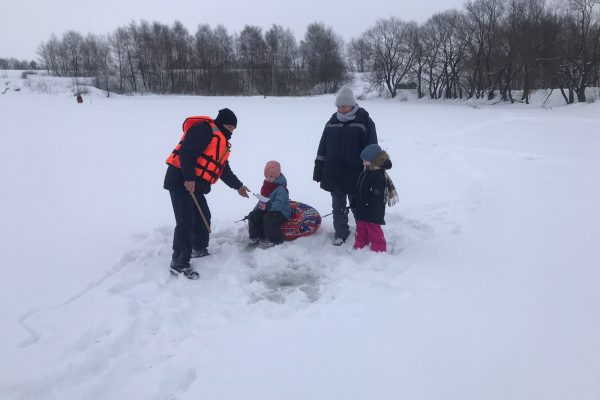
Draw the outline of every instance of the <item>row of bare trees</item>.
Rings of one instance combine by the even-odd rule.
[[[428,96],[435,99],[479,98],[529,102],[532,90],[551,88],[560,90],[567,103],[586,101],[586,87],[600,85],[600,0],[469,0],[462,10],[450,10],[436,14],[423,24],[404,21],[394,17],[383,19],[345,46],[342,39],[330,28],[318,23],[309,25],[303,39],[298,43],[290,30],[277,25],[264,32],[258,26],[247,26],[238,34],[231,34],[222,26],[200,25],[192,36],[179,21],[170,27],[157,22],[130,23],[107,36],[83,35],[72,31],[65,33],[60,40],[54,37],[39,47],[38,55],[50,73],[61,76],[92,76],[99,87],[121,93],[138,92],[205,94],[214,95],[233,94],[296,95],[333,92],[348,79],[348,69],[364,72],[372,83],[396,98],[399,88],[414,87],[420,97]]]
[[[600,0],[563,0],[552,5],[543,0],[475,0],[466,2],[463,11],[452,10],[436,14],[422,25],[393,18],[381,20],[358,38],[351,41],[348,47],[348,57],[354,69],[366,72],[372,84],[385,88],[393,98],[406,81],[413,83],[420,97],[428,95],[432,98],[482,98],[529,102],[531,91],[540,88],[558,88],[567,103],[586,101],[585,89],[589,86],[600,86]],[[512,98],[515,90],[520,90],[520,99]]]
[[[200,25],[193,35],[178,21],[172,27],[156,22],[150,23],[143,21],[138,24],[133,22],[107,36],[89,35],[85,36],[69,30],[60,40],[53,36],[49,41],[41,44],[38,54],[50,73],[59,76],[84,76],[95,77],[99,86],[105,89],[122,93],[134,92],[181,93],[216,95],[230,94],[293,95],[319,92],[323,93],[337,90],[347,78],[347,71],[344,59],[344,44],[341,38],[325,25],[317,23],[309,25],[304,39],[299,44],[290,30],[275,24],[263,34],[262,28],[255,26],[246,26],[239,34],[231,35],[221,24],[215,28],[205,24]]]
[[[23,70],[34,69],[32,70],[38,69],[38,64],[36,61],[20,60],[13,58],[0,58],[0,69],[7,70]]]

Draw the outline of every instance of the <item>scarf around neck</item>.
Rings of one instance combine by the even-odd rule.
[[[353,108],[352,110],[345,114],[343,114],[338,111],[336,116],[339,121],[342,122],[346,122],[350,121],[354,119],[359,108],[358,104],[356,104]]]
[[[390,177],[384,169],[384,174],[386,182],[384,193],[384,203],[391,207],[395,205],[399,200],[398,195],[393,182]],[[382,169],[381,167],[372,165],[363,169],[366,171],[377,171]]]
[[[275,182],[270,182],[265,180],[261,188],[261,195],[267,197],[279,186],[279,184]]]
[[[289,193],[289,191],[286,186],[280,185],[279,183],[275,182],[270,182],[265,180],[261,188],[261,195],[267,197],[278,187],[281,186]]]
[[[387,173],[388,172],[384,172],[384,173],[386,180],[386,185],[384,195],[384,202],[389,206],[394,206],[399,200],[395,187],[392,180]]]

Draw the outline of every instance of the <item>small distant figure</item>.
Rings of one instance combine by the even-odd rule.
[[[77,103],[83,103],[83,99],[81,95],[82,94],[78,94],[76,100],[77,98]]]

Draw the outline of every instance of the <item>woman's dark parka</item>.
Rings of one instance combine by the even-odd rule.
[[[357,179],[363,168],[360,153],[368,144],[377,144],[377,137],[374,123],[365,109],[359,108],[353,120],[345,122],[339,121],[335,112],[325,126],[319,145],[313,173],[313,180],[319,182],[322,189],[329,191],[339,191],[346,194],[351,194],[355,192]]]

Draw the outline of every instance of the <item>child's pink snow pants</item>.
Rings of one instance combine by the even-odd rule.
[[[360,220],[356,220],[356,231],[354,248],[359,249],[371,244],[371,250],[377,252],[386,252],[386,241],[382,230],[381,225]]]

